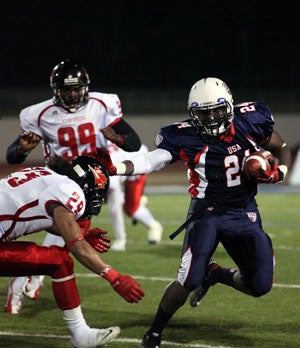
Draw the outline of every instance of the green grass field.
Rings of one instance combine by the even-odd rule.
[[[270,293],[260,298],[253,298],[219,284],[212,288],[199,308],[192,308],[187,304],[178,311],[164,331],[162,347],[166,348],[179,347],[237,347],[242,348],[261,347],[300,347],[300,273],[298,268],[300,264],[300,194],[261,193],[256,197],[259,203],[265,229],[273,239],[276,259],[275,282],[274,287]],[[148,205],[153,213],[164,225],[164,234],[162,243],[157,246],[147,246],[147,229],[139,224],[133,227],[126,217],[128,239],[127,250],[123,252],[109,252],[103,256],[118,271],[136,276],[147,294],[139,304],[129,304],[113,291],[106,281],[92,274],[80,265],[76,263],[77,280],[81,296],[83,311],[89,326],[104,327],[112,325],[119,325],[122,331],[118,338],[107,346],[118,348],[139,348],[141,338],[151,322],[165,287],[175,277],[179,265],[182,235],[178,236],[173,242],[167,237],[184,221],[189,200],[187,195],[173,195],[149,195]],[[11,315],[3,312],[6,296],[6,288],[9,278],[0,278],[0,292],[2,307],[0,314],[0,347],[21,348],[53,347],[58,348],[70,347],[67,331],[61,313],[57,308],[51,291],[50,278],[47,278],[40,296],[35,302],[24,299],[22,312],[18,315]],[[104,206],[101,215],[93,220],[93,224],[109,230],[112,238],[113,234],[108,215],[107,206]],[[235,265],[220,245],[214,257],[219,264],[230,267]],[[30,237],[39,243],[43,240],[44,234],[40,233]]]

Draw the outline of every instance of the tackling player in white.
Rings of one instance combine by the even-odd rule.
[[[53,293],[58,306],[62,311],[64,319],[71,335],[71,342],[74,347],[89,348],[102,346],[114,339],[120,333],[120,328],[115,326],[104,329],[93,329],[88,326],[82,314],[79,295],[75,280],[74,263],[69,251],[87,268],[110,282],[114,290],[128,302],[139,302],[145,294],[139,284],[132,277],[120,274],[105,262],[96,251],[106,251],[109,247],[109,239],[103,236],[106,232],[98,228],[88,229],[81,228],[77,222],[81,218],[86,214],[97,214],[103,203],[109,184],[109,177],[103,166],[93,158],[85,156],[81,156],[74,159],[71,163],[61,157],[52,158],[46,167],[39,167],[27,168],[11,174],[7,178],[0,180],[0,200],[5,203],[0,210],[0,276],[5,277],[43,274],[51,276]],[[57,246],[39,246],[33,242],[15,241],[19,237],[44,230],[61,236],[66,244],[65,248]],[[13,294],[22,289],[12,289],[18,287],[18,282],[12,282],[6,306],[8,313],[15,313]]]

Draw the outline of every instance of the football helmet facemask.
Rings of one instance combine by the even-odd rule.
[[[90,82],[89,75],[84,67],[70,60],[65,60],[56,65],[53,69],[50,76],[50,85],[53,92],[54,104],[62,107],[68,111],[68,112],[73,113],[77,111],[77,109],[86,104],[88,100],[88,86]]]
[[[82,189],[85,195],[86,203],[86,208],[84,214],[80,219],[90,219],[92,215],[98,215],[104,202],[106,198],[110,180],[107,172],[103,165],[93,157],[85,156],[78,156],[72,160],[73,170],[75,174],[72,178]]]
[[[207,77],[209,78],[204,78],[196,82],[192,87],[189,94],[188,103],[188,110],[189,110],[193,125],[199,134],[205,134],[211,136],[217,136],[225,132],[229,128],[233,121],[234,116],[233,111],[233,100],[231,92],[226,83],[217,78]]]

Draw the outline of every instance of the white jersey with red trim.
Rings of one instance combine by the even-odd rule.
[[[46,167],[31,167],[12,173],[7,177],[0,180],[0,200],[1,204],[0,211],[0,241],[10,241],[27,234],[47,229],[53,224],[53,219],[51,215],[50,208],[50,204],[58,204],[62,205],[75,214],[76,219],[80,218],[84,213],[86,204],[84,193],[78,184],[66,176],[58,174]]]
[[[88,102],[74,113],[70,113],[61,107],[54,105],[52,99],[28,107],[22,110],[20,114],[20,123],[22,130],[35,133],[42,138],[42,142],[44,155],[46,161],[51,157],[55,155],[61,156],[71,160],[75,157],[83,155],[90,156],[96,153],[96,148],[107,147],[107,142],[100,129],[116,124],[123,115],[119,98],[116,94],[111,94],[95,92],[90,92]]]

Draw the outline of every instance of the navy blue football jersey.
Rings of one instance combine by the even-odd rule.
[[[257,194],[257,183],[253,180],[248,180],[241,170],[244,158],[268,142],[272,134],[274,122],[270,109],[266,104],[258,102],[250,102],[248,103],[239,104],[234,107],[234,117],[233,122],[229,130],[224,134],[218,137],[212,136],[200,135],[192,125],[191,119],[178,123],[173,124],[162,128],[156,138],[155,144],[157,148],[165,149],[171,153],[174,161],[179,160],[185,161],[188,171],[188,177],[190,185],[189,190],[190,194],[194,197],[205,198],[223,206],[229,206],[233,208],[242,207]]]

